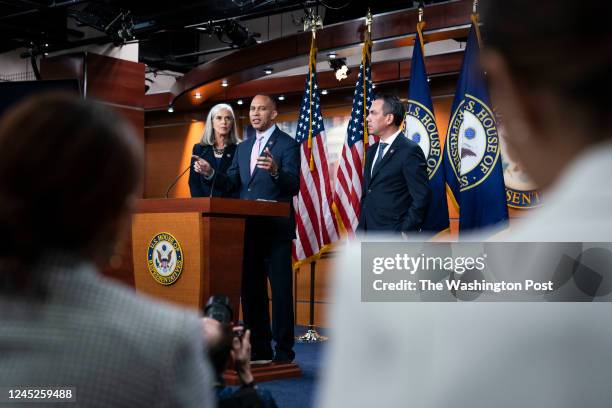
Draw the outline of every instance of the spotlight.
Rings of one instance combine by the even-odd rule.
[[[333,52],[328,53],[328,57],[331,61],[331,59],[335,59],[337,57],[337,53],[335,51],[331,51]]]
[[[324,88],[321,92],[322,95],[327,95],[328,93],[329,92],[325,89]]]
[[[430,83],[431,79],[428,75],[427,80],[428,83],[429,81]]]
[[[167,112],[169,113],[173,113],[174,111],[174,109],[172,105],[169,105],[168,109],[167,107]]]
[[[267,75],[271,75],[273,72],[273,68],[269,67],[265,68],[263,72]]]
[[[336,80],[340,81],[347,78],[351,71],[348,67],[344,58],[336,58],[338,59],[333,59],[329,61],[330,66],[335,72]]]
[[[260,33],[250,33],[248,29],[234,20],[227,20],[223,25],[221,30],[216,33],[220,41],[230,44],[237,47],[248,47],[257,44],[256,37],[260,37]],[[224,40],[224,35],[230,40],[228,41]]]
[[[373,83],[372,86],[373,90],[374,89],[376,88],[376,84]]]
[[[223,79],[225,80],[222,80],[221,86],[224,87],[228,87],[228,85],[229,85],[227,80]]]
[[[285,100],[285,96],[284,95],[280,95],[278,98],[278,100],[282,101]]]
[[[197,99],[201,99],[201,94],[200,92],[196,92],[195,94],[195,98]]]
[[[243,101],[244,100],[240,99],[238,100],[237,101],[238,106],[239,105],[243,105]]]

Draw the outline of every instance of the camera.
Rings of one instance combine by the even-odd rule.
[[[212,295],[208,300],[204,308],[204,316],[217,320],[223,325],[227,325],[230,326],[233,321],[234,315],[228,296],[222,295]],[[242,338],[244,332],[244,328],[238,329],[240,330],[234,329],[232,333],[234,337]]]
[[[208,300],[204,308],[204,316],[214,319],[218,321],[222,324],[230,325],[233,320],[233,310],[229,301],[229,297],[224,295],[212,295]]]

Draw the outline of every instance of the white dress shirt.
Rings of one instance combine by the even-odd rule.
[[[387,145],[383,150],[382,155],[383,159],[385,154],[386,154],[390,147],[398,136],[402,132],[400,128],[398,131],[391,136],[385,140],[380,139],[379,142],[387,143]],[[376,151],[374,158],[372,163],[373,163],[372,167],[370,170],[372,175],[374,167],[377,161],[379,154],[380,148],[377,148]]]

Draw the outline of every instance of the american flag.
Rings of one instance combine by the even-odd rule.
[[[338,214],[344,228],[349,235],[353,235],[358,224],[362,191],[363,170],[365,162],[365,152],[369,144],[374,142],[368,135],[365,119],[372,102],[372,86],[370,60],[371,56],[371,43],[368,37],[363,47],[362,59],[355,88],[350,121],[347,128],[347,136],[339,162],[335,187],[334,203]]]
[[[294,199],[294,204],[296,224],[296,236],[293,247],[293,259],[298,262],[306,262],[326,250],[332,242],[336,241],[339,237],[337,222],[332,212],[333,196],[330,179],[327,157],[326,139],[321,111],[316,71],[316,51],[314,37],[311,45],[309,70],[301,103],[297,128],[296,141],[300,143],[301,157],[300,182],[300,192]]]

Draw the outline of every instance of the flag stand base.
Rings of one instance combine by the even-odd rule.
[[[328,337],[319,334],[314,326],[308,326],[310,327],[304,335],[295,338],[297,341],[303,343],[317,343],[324,342],[328,340]]]

